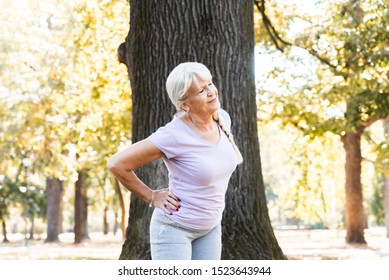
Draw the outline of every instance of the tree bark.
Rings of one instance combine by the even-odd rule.
[[[47,225],[47,237],[45,242],[59,242],[59,235],[62,231],[63,213],[63,193],[64,195],[63,185],[62,181],[56,178],[46,178],[46,189],[47,207],[46,211]]]
[[[363,199],[361,179],[361,167],[362,159],[360,142],[363,131],[362,127],[355,131],[348,132],[341,138],[343,143],[346,155],[345,167],[346,179],[345,185],[346,197],[346,242],[350,244],[355,243],[365,244],[366,242],[364,237],[365,219],[363,205]]]
[[[389,164],[386,162],[383,167],[384,177],[384,211],[385,221],[386,233],[386,237],[389,238]],[[383,119],[384,133],[386,141],[389,141],[389,118]]]
[[[196,61],[206,64],[213,75],[213,80],[218,89],[222,107],[228,111],[231,116],[233,124],[232,132],[237,136],[236,140],[245,160],[234,173],[230,181],[226,199],[226,208],[223,219],[223,259],[284,259],[285,257],[275,238],[268,214],[262,176],[259,146],[257,132],[257,117],[254,71],[253,1],[214,0],[150,1],[131,0],[130,29],[126,42],[119,47],[119,60],[127,65],[132,89],[133,107],[132,142],[136,142],[147,137],[158,128],[170,121],[175,111],[165,90],[165,81],[171,70],[181,62]],[[144,202],[133,196],[131,200],[129,223],[120,259],[150,259],[149,244],[149,226],[151,210]],[[157,161],[137,170],[137,174],[150,188],[162,188],[168,186],[167,173],[162,161]]]
[[[75,184],[75,224],[74,229],[75,239],[74,243],[78,244],[82,242],[83,240],[87,238],[87,189],[85,183],[85,175],[83,171],[78,171],[78,179]]]

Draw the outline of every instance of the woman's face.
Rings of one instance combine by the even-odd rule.
[[[212,114],[221,107],[219,101],[217,88],[215,86],[212,82],[212,80],[204,80],[199,78],[193,81],[188,91],[189,95],[188,97],[188,101],[183,103],[188,107],[190,113],[207,114]]]

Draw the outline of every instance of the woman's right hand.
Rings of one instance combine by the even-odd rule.
[[[180,199],[177,197],[166,188],[164,189],[153,190],[153,195],[151,204],[155,207],[163,210],[166,214],[170,215],[174,214],[170,211],[179,211],[180,207]]]

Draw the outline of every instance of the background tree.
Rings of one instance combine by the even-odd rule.
[[[287,15],[281,19],[270,16],[278,12],[269,12],[273,7],[265,1],[255,1],[259,11],[269,39],[276,49],[284,51],[290,60],[301,62],[297,49],[303,49],[317,60],[318,64],[299,77],[294,73],[289,75],[294,79],[294,83],[283,80],[285,87],[278,89],[283,93],[264,92],[262,97],[275,106],[271,116],[280,118],[284,125],[292,125],[300,129],[311,138],[323,136],[325,132],[331,132],[339,136],[343,144],[346,156],[345,163],[345,174],[346,206],[345,210],[347,234],[345,240],[349,243],[366,243],[364,236],[365,218],[361,178],[361,138],[365,129],[380,119],[386,118],[389,113],[389,98],[387,72],[388,68],[387,59],[389,55],[386,50],[387,32],[385,28],[387,24],[387,6],[381,1],[335,1],[331,4],[327,1],[318,1],[315,6],[320,8],[324,17],[313,14]],[[280,68],[273,72],[274,77],[283,75],[287,70]],[[275,4],[280,7],[290,5],[283,1],[279,1]],[[289,12],[297,9],[288,9]],[[315,75],[311,74],[313,68]],[[284,36],[288,33],[289,37]]]
[[[21,184],[20,188],[21,194],[19,203],[20,203],[22,210],[22,215],[25,220],[25,239],[33,240],[35,231],[35,222],[36,218],[44,218],[46,213],[46,197],[44,192],[44,188],[39,186],[35,186],[28,183],[30,182],[26,182]],[[28,221],[29,223],[29,229],[28,226]]]
[[[141,1],[131,1],[130,30],[126,42],[119,47],[119,59],[127,65],[132,89],[133,110],[132,141],[136,142],[145,138],[159,127],[170,121],[175,111],[165,91],[165,81],[170,71],[178,64],[185,61],[198,61],[207,65],[213,74],[215,83],[218,88],[222,105],[231,115],[233,123],[233,132],[237,137],[237,141],[245,160],[233,174],[227,194],[226,209],[224,213],[223,252],[223,259],[281,259],[286,258],[279,247],[269,220],[263,184],[257,131],[254,74],[254,61],[253,1]],[[142,259],[149,258],[149,225],[151,210],[145,203],[134,196],[131,201],[129,224],[120,259]],[[138,170],[137,175],[153,189],[167,186],[166,172],[161,161],[156,161]]]
[[[59,242],[59,234],[63,232],[63,195],[64,193],[63,182],[56,178],[46,178],[46,197],[47,205],[46,209],[47,229],[47,236],[45,242]]]
[[[91,1],[61,2],[49,0],[21,0],[3,5],[4,1],[0,1],[2,20],[0,39],[0,91],[1,99],[0,114],[3,125],[0,130],[1,179],[8,177],[15,184],[19,166],[24,166],[22,161],[29,161],[27,176],[32,185],[44,185],[46,178],[62,181],[66,200],[73,200],[66,194],[67,189],[72,189],[78,177],[77,170],[93,170],[93,178],[100,177],[95,180],[90,180],[90,193],[97,198],[101,195],[100,181],[113,191],[108,193],[113,196],[115,183],[98,179],[106,177],[105,162],[107,157],[128,141],[131,127],[131,100],[127,97],[130,91],[127,77],[123,73],[124,65],[119,65],[115,59],[117,46],[124,36],[114,30],[122,30],[119,26],[128,25],[128,20],[123,8],[127,5],[126,1]],[[58,212],[60,203],[48,203],[48,213]],[[51,230],[57,226],[48,225],[48,236],[52,236]],[[52,215],[48,221],[51,225],[52,219],[62,215]],[[67,223],[73,222],[73,217],[65,217]],[[13,24],[15,17],[21,18],[17,24]],[[57,201],[56,197],[50,197],[48,201]],[[30,26],[29,31],[22,26]],[[38,181],[33,183],[30,177]],[[53,224],[62,223],[57,220]]]
[[[10,178],[6,177],[5,177],[1,179],[0,198],[0,218],[2,230],[3,238],[2,242],[9,242],[8,238],[7,237],[7,232],[6,223],[9,217],[9,211],[10,207],[16,203],[18,198],[20,195],[20,191],[18,187]]]
[[[78,171],[78,179],[75,184],[75,197],[74,218],[75,216],[74,231],[75,235],[74,240],[75,243],[81,243],[83,240],[88,239],[88,203],[87,188],[87,184],[85,184],[86,178],[86,173],[82,171]]]
[[[70,73],[66,82],[67,89],[72,95],[71,115],[75,120],[73,133],[69,140],[74,146],[77,156],[78,179],[76,183],[75,202],[76,226],[75,224],[76,242],[81,242],[87,230],[86,222],[88,205],[86,190],[95,192],[99,191],[99,195],[103,200],[106,181],[106,158],[120,145],[128,141],[131,122],[131,117],[129,113],[131,106],[130,100],[123,101],[124,97],[128,98],[129,88],[128,83],[120,73],[123,69],[122,64],[119,68],[113,57],[117,55],[115,43],[119,40],[119,32],[112,32],[111,27],[124,23],[124,18],[120,17],[124,2],[108,1],[84,1],[75,6],[74,27],[71,31],[72,44],[68,47],[68,51],[72,56],[72,63],[65,68],[66,73]],[[73,75],[77,75],[78,83],[74,81]],[[114,183],[109,186],[114,191]],[[115,192],[108,192],[112,197]],[[86,180],[81,180],[85,176]]]
[[[117,223],[120,225],[120,227],[122,234],[122,239],[125,240],[126,234],[126,211],[124,197],[123,193],[121,189],[119,181],[115,178],[115,191],[116,195],[114,198],[114,205],[117,204],[119,205],[121,213],[120,218],[121,216],[120,222],[117,222],[117,219],[116,215],[115,213],[115,218],[114,235],[116,232],[116,228],[118,227]]]
[[[384,151],[378,159],[378,160],[382,162],[383,172],[382,171],[383,177],[383,202],[384,218],[384,222],[386,229],[386,235],[389,239],[389,118],[386,118],[383,122],[384,133],[385,141],[379,145],[381,146],[380,151]]]

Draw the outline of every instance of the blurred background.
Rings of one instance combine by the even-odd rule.
[[[0,206],[1,238],[0,258],[20,258],[15,247],[60,243],[64,252],[67,244],[88,244],[88,240],[98,240],[88,249],[107,247],[107,255],[89,255],[84,258],[114,258],[119,254],[128,218],[129,192],[121,188],[105,167],[107,158],[124,146],[131,143],[131,91],[126,67],[118,62],[117,49],[128,34],[130,2],[123,0],[88,0],[68,1],[46,0],[0,0],[0,164]],[[281,245],[294,244],[289,234],[293,230],[297,239],[306,238],[316,241],[325,240],[324,231],[334,244],[343,248],[346,200],[345,183],[346,174],[345,166],[346,152],[343,140],[352,127],[360,129],[361,171],[359,175],[362,183],[366,235],[380,238],[377,247],[388,235],[389,199],[384,197],[389,191],[389,100],[388,96],[389,20],[387,1],[341,1],[276,0],[272,1],[255,1],[255,59],[259,137],[263,173],[270,218]]]

